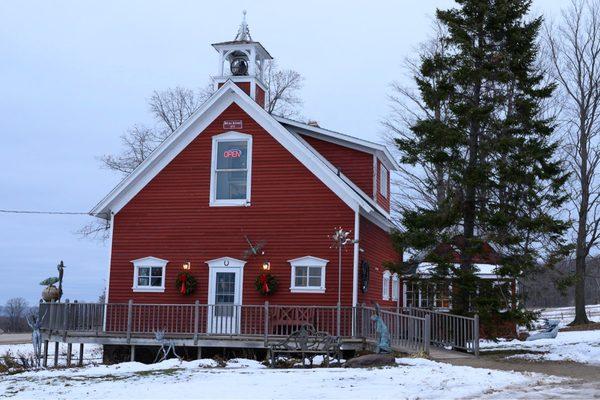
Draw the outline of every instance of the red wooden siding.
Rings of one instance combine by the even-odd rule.
[[[396,262],[400,260],[400,256],[393,246],[390,236],[386,232],[364,217],[360,217],[360,247],[365,250],[360,255],[361,260],[367,261],[370,265],[370,275],[368,289],[366,294],[359,290],[359,303],[365,303],[372,306],[374,302],[378,302],[382,306],[390,307],[396,305],[396,302],[391,300],[392,290],[392,280],[390,276],[390,300],[385,302],[382,298],[382,288],[383,274],[385,270],[384,263],[389,262]],[[399,296],[402,303],[402,287],[400,286]]]
[[[380,182],[382,163],[378,158],[377,160],[376,183],[376,199],[378,204],[383,207],[386,211],[390,212],[390,173],[388,169],[387,178],[388,182],[387,189],[387,196],[383,196],[380,192]]]
[[[368,153],[357,150],[326,141],[303,135],[303,138],[332,164],[336,167],[370,197],[372,197],[373,187],[373,155]]]
[[[257,85],[256,88],[256,101],[261,107],[265,108],[265,92],[261,87]]]
[[[254,241],[266,241],[265,256],[253,256],[248,259],[243,272],[243,304],[257,304],[267,301],[280,304],[309,304],[334,305],[337,301],[337,251],[331,248],[328,237],[336,226],[354,230],[354,212],[292,155],[234,103],[170,163],[115,216],[114,223],[109,295],[109,302],[125,302],[129,299],[144,303],[192,303],[196,300],[206,304],[208,288],[208,268],[205,261],[226,256],[242,259],[244,251],[248,249],[244,234]],[[225,119],[242,119],[244,128],[239,131],[253,136],[251,207],[209,207],[212,135],[223,133],[222,124]],[[308,255],[328,259],[329,263],[326,268],[326,290],[324,294],[290,293],[291,268],[287,260]],[[150,256],[169,260],[166,270],[166,289],[164,293],[133,293],[132,288],[134,267],[130,260]],[[254,289],[255,280],[260,273],[262,262],[271,261],[271,273],[279,279],[279,289],[273,296],[263,297]],[[187,260],[191,262],[191,273],[199,280],[196,292],[190,296],[182,296],[176,291],[175,280]],[[351,305],[353,253],[351,247],[343,255],[343,304]]]

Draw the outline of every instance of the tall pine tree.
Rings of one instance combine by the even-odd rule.
[[[527,18],[532,0],[457,0],[458,7],[448,10],[437,10],[437,20],[447,28],[446,44],[449,50],[446,54],[423,57],[420,73],[425,77],[443,76],[445,85],[430,85],[431,79],[418,78],[417,83],[424,103],[431,107],[442,96],[448,104],[451,116],[443,121],[429,117],[418,120],[411,128],[412,135],[398,139],[397,144],[405,163],[427,162],[437,164],[448,173],[450,189],[445,199],[433,207],[417,207],[403,214],[404,229],[397,238],[406,249],[422,250],[446,241],[458,234],[465,238],[459,267],[439,259],[437,278],[451,278],[454,295],[452,304],[454,312],[465,314],[477,311],[493,336],[493,328],[501,319],[525,323],[529,314],[518,308],[506,310],[506,305],[492,287],[485,287],[475,273],[472,257],[479,252],[484,241],[495,247],[502,257],[502,274],[516,279],[548,257],[556,256],[564,251],[563,234],[567,224],[555,217],[555,212],[566,199],[561,190],[567,177],[555,155],[557,145],[552,138],[554,121],[544,116],[543,105],[552,95],[555,86],[547,84],[536,63],[538,50],[536,44],[542,20],[538,18]]]

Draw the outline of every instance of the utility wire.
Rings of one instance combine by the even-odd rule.
[[[26,214],[59,215],[92,215],[87,212],[81,212],[59,211],[48,211],[26,210],[14,210],[0,209],[0,213],[21,214]],[[98,213],[97,215],[104,215],[107,213]]]

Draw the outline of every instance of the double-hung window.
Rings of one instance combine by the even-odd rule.
[[[392,276],[392,300],[397,301],[399,298],[399,277],[397,273],[394,273]]]
[[[329,261],[315,257],[307,256],[287,261],[291,264],[291,284],[290,288],[291,292],[324,293],[325,291],[325,278],[326,266]]]
[[[160,259],[155,257],[147,257],[138,259],[132,261],[134,268],[134,276],[132,288],[134,292],[164,292],[165,288],[165,276],[167,260]]]
[[[385,300],[389,300],[390,298],[390,279],[391,275],[390,271],[386,270],[383,274],[382,281],[382,299]]]
[[[213,137],[212,150],[212,163],[210,197],[210,204],[214,206],[245,206],[250,204],[251,161],[252,147],[252,136],[236,132],[228,132]]]

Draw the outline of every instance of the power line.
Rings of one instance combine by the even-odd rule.
[[[50,211],[28,210],[16,210],[0,209],[0,213],[15,214],[24,214],[47,215],[93,215],[87,212],[82,212],[60,211]],[[107,213],[99,213],[94,215],[104,215]]]

